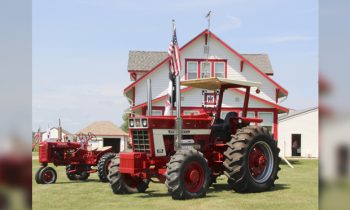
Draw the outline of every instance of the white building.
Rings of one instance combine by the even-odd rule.
[[[350,138],[349,134],[350,122],[350,116],[347,112],[347,114],[340,115],[328,118],[320,121],[320,132],[322,136],[320,147],[320,149],[322,156],[320,160],[320,175],[322,175],[322,179],[326,181],[332,181],[346,177],[348,180],[350,176]]]
[[[297,156],[302,157],[319,157],[319,132],[318,127],[319,123],[318,119],[318,106],[313,108],[291,112],[287,115],[282,116],[279,118],[278,137],[278,146],[280,149],[280,155],[287,157]]]
[[[181,47],[181,61],[182,67],[181,80],[194,79],[212,77],[220,77],[238,80],[261,82],[260,93],[254,88],[251,89],[251,97],[249,103],[248,117],[258,117],[264,120],[261,125],[268,127],[277,139],[278,121],[278,114],[289,112],[288,108],[279,105],[279,101],[288,95],[288,91],[272,79],[273,72],[269,58],[267,54],[240,54],[210,31],[205,30]],[[147,108],[147,79],[151,79],[152,83],[152,110],[153,115],[163,115],[167,91],[169,74],[169,59],[166,52],[134,51],[130,51],[129,55],[128,70],[132,83],[124,89],[124,93],[128,99],[132,102],[132,109],[136,115],[145,115]],[[208,99],[214,99],[210,105],[216,105],[216,92],[208,91],[204,91],[196,88],[182,87],[182,95],[181,100],[182,106],[181,110],[182,114],[198,113],[204,111],[202,105],[209,103]],[[232,111],[240,113],[243,107],[244,93],[241,89],[228,89],[224,94],[222,117]],[[207,53],[209,43],[209,56]],[[169,46],[164,46],[165,49]]]
[[[59,136],[58,128],[57,127],[53,127],[48,130],[50,131],[46,131],[42,133],[42,141],[49,141],[54,142],[58,140]],[[74,135],[67,131],[63,129],[62,130],[62,140],[65,141],[73,141],[74,137]]]
[[[77,135],[81,134],[85,134],[86,136],[90,131],[94,136],[95,134],[96,138],[94,138],[89,142],[91,146],[91,149],[100,148],[107,146],[112,146],[113,151],[117,153],[118,153],[125,150],[127,146],[128,134],[122,130],[117,126],[111,122],[109,121],[98,121],[93,123],[82,129],[76,133]]]

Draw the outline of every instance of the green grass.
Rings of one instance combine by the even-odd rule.
[[[145,193],[126,195],[114,195],[111,190],[108,183],[102,183],[98,181],[97,174],[92,174],[87,182],[77,182],[69,181],[65,175],[64,167],[57,167],[58,178],[56,183],[51,185],[37,185],[33,179],[33,209],[80,209],[85,210],[92,209],[96,210],[115,209],[165,209],[169,210],[178,209],[184,210],[201,209],[219,210],[230,209],[295,209],[300,210],[305,209],[309,210],[318,209],[318,160],[292,160],[295,169],[289,168],[286,164],[281,164],[281,170],[279,174],[280,179],[277,180],[275,188],[268,192],[249,194],[239,194],[229,189],[226,183],[227,180],[225,176],[219,177],[218,182],[211,187],[205,198],[182,201],[178,201],[172,200],[171,196],[167,194],[166,185],[150,183],[150,187]],[[39,167],[38,161],[33,159],[33,177],[36,171]]]

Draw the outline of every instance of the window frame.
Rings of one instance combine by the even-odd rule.
[[[198,62],[194,61],[186,61],[186,80],[190,79],[189,78],[189,64],[191,63],[195,63],[196,65],[196,78],[193,79],[198,79],[199,75],[198,77],[199,69]],[[191,73],[193,73],[192,71]]]
[[[211,78],[212,76],[212,69],[213,71],[212,67],[212,63],[209,61],[203,60],[205,61],[200,61],[200,72],[199,79],[206,78]],[[202,77],[203,64],[206,64],[206,62],[209,66],[209,77]]]
[[[209,62],[210,74],[209,78],[211,78],[215,77],[215,63],[223,63],[224,65],[224,78],[227,78],[227,59],[206,59],[190,58],[186,58],[185,61],[185,72],[184,77],[185,75],[185,80],[189,80],[188,73],[188,66],[189,62],[197,62],[197,78],[195,79],[201,79],[202,67],[202,63],[204,63]]]
[[[213,64],[214,69],[213,70],[213,74],[215,78],[216,74],[216,64],[222,63],[223,65],[223,73],[224,77],[222,78],[226,78],[226,63],[222,61],[214,61]]]

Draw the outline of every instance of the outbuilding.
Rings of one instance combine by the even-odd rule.
[[[292,111],[288,114],[279,117],[279,126],[278,131],[279,135],[278,142],[278,146],[280,149],[280,155],[287,157],[308,157],[319,158],[319,149],[318,114],[318,107],[309,108],[297,111]]]
[[[92,149],[105,147],[106,146],[112,146],[113,151],[116,153],[123,152],[127,145],[127,142],[128,134],[122,130],[117,126],[113,123],[109,121],[98,121],[92,123],[86,127],[82,129],[76,133],[77,135],[82,134],[88,135],[86,134],[91,133],[97,138],[93,138],[90,143],[92,148]]]

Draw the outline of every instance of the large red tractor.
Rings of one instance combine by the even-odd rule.
[[[36,173],[35,179],[38,184],[51,184],[56,182],[57,174],[54,168],[48,166],[48,163],[52,163],[56,166],[66,166],[66,174],[69,180],[85,180],[89,178],[90,173],[98,172],[98,176],[102,182],[108,182],[107,176],[108,174],[108,166],[111,162],[111,160],[116,154],[112,150],[112,146],[95,149],[89,148],[89,142],[96,137],[90,133],[88,135],[78,134],[78,142],[63,142],[59,141],[55,142],[39,142],[39,161],[41,166]],[[97,169],[93,169],[94,166],[97,166]]]
[[[214,112],[188,116],[182,115],[180,119],[182,129],[177,126],[178,118],[174,116],[137,116],[129,119],[129,128],[132,141],[132,153],[120,153],[113,158],[110,167],[108,177],[113,193],[120,194],[138,192],[145,192],[150,181],[165,183],[173,199],[186,199],[204,197],[210,185],[216,182],[217,177],[224,174],[228,177],[228,183],[232,189],[238,192],[258,192],[265,191],[273,187],[279,170],[279,150],[275,141],[267,128],[249,125],[252,123],[260,123],[263,119],[247,118],[247,112],[251,87],[259,87],[259,83],[218,78],[207,78],[209,79],[191,80],[181,82],[181,86],[187,86],[215,91],[219,90],[218,102]],[[235,112],[228,113],[224,119],[220,119],[224,91],[230,88],[236,88],[245,89],[245,97],[241,117]]]

